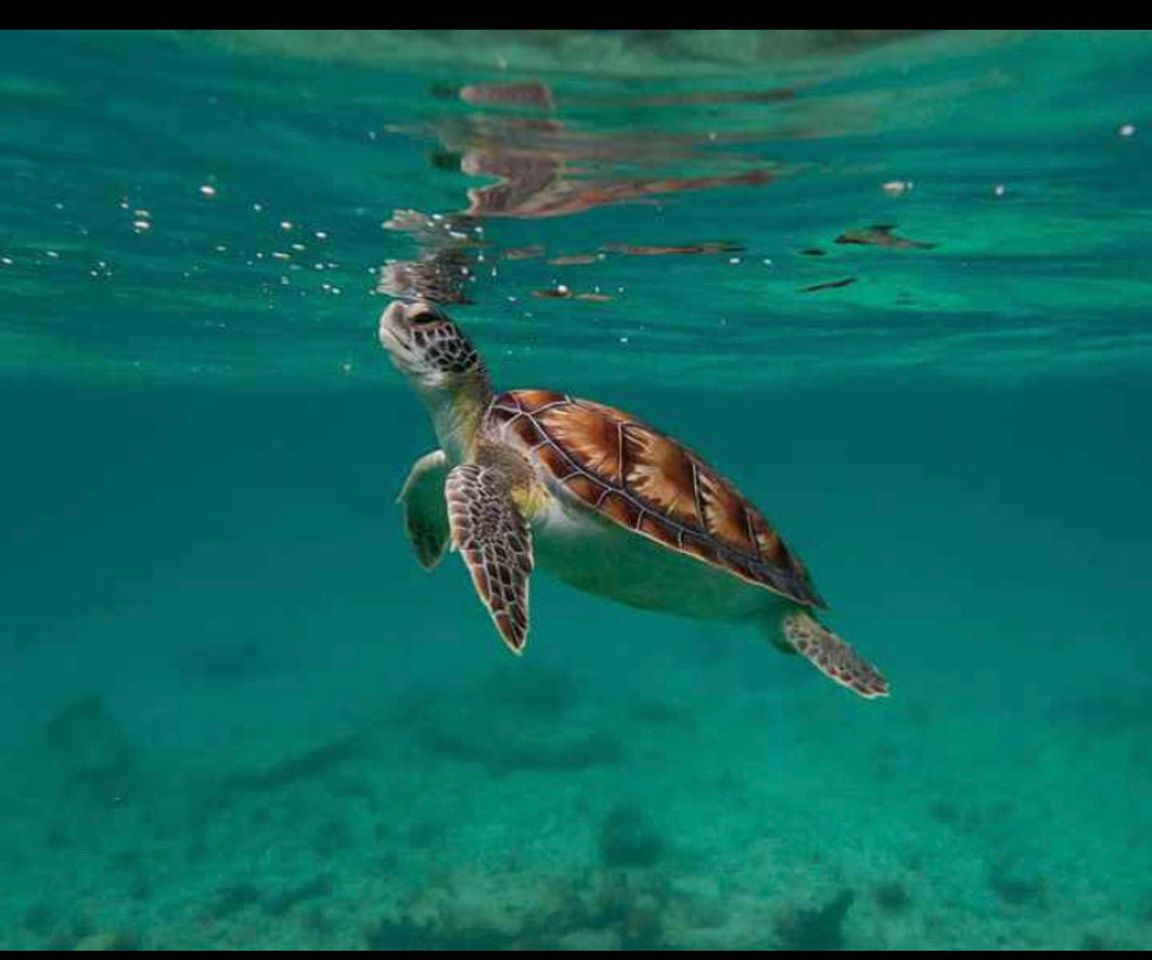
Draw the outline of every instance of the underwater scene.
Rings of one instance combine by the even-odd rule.
[[[1152,947],[1152,245],[1152,35],[1136,31],[410,31],[0,32],[0,946],[17,949],[764,949],[1135,949]]]

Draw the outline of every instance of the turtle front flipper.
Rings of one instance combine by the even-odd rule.
[[[488,609],[501,636],[512,651],[519,654],[525,645],[529,623],[528,614],[529,576],[533,567],[532,541],[529,526],[514,497],[514,481],[499,465],[468,463],[456,467],[448,473],[445,490],[453,549],[459,550],[469,570],[477,593]]]
[[[781,627],[787,643],[831,679],[866,698],[887,696],[889,691],[888,682],[877,669],[857,654],[853,648],[809,614],[801,610],[794,610],[783,617]]]
[[[420,458],[413,466],[397,500],[403,506],[406,533],[413,545],[419,562],[427,570],[434,568],[439,562],[447,545],[449,534],[449,524],[444,492],[448,470],[445,452],[438,449]]]

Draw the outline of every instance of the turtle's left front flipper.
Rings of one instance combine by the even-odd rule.
[[[444,495],[445,481],[448,471],[446,455],[439,449],[419,459],[413,467],[397,499],[404,511],[406,532],[421,564],[427,571],[438,565],[447,544],[449,527]]]
[[[453,549],[458,549],[468,567],[478,595],[487,607],[500,634],[511,650],[519,655],[525,645],[529,623],[528,614],[529,576],[533,567],[532,541],[529,526],[514,496],[514,481],[499,465],[468,463],[456,467],[449,472],[445,487]]]

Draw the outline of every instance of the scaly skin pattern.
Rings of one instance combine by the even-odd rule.
[[[858,655],[852,647],[805,612],[797,611],[784,617],[783,626],[785,635],[793,647],[828,677],[866,698],[887,696],[889,691],[888,682],[873,666]]]
[[[475,461],[456,466],[448,474],[445,489],[453,548],[459,551],[469,571],[478,595],[487,608],[497,629],[510,649],[519,655],[526,643],[529,624],[529,577],[534,566],[532,541],[527,518],[532,511],[535,477],[524,460],[499,446],[477,444]]]

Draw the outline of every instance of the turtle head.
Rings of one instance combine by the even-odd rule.
[[[492,388],[485,365],[473,346],[457,325],[436,306],[426,301],[409,302],[395,301],[387,307],[380,318],[378,335],[393,364],[408,378],[429,408],[442,447],[458,460],[475,439],[484,412],[492,396]]]
[[[483,362],[469,340],[455,323],[433,304],[421,300],[410,303],[395,301],[384,310],[379,322],[379,339],[395,366],[410,379],[421,392],[440,392],[455,393],[476,383],[487,384],[487,375]]]

